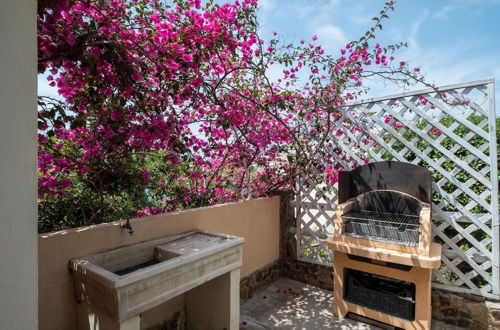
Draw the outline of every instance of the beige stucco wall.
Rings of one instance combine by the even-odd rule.
[[[0,0],[0,329],[37,329],[37,265],[36,158],[37,131],[36,127],[37,63],[36,38],[36,0]]]
[[[73,296],[72,280],[67,265],[69,259],[161,237],[195,229],[199,229],[244,237],[246,241],[243,250],[243,264],[240,271],[242,277],[278,259],[279,255],[279,197],[273,197],[237,203],[190,210],[164,215],[154,216],[131,220],[135,232],[133,236],[128,235],[127,230],[121,228],[118,222],[74,229],[39,235],[39,330],[74,329],[76,322],[76,303]]]

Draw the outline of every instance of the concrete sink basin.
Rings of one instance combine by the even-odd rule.
[[[170,299],[217,277],[241,267],[243,238],[201,231],[193,231],[177,235],[140,243],[96,254],[70,260],[69,266],[74,278],[76,299],[94,313],[107,315],[99,317],[108,318],[119,324]],[[123,329],[118,325],[117,329]]]

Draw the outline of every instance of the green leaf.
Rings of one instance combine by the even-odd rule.
[[[85,127],[86,122],[85,121],[84,119],[80,118],[75,118],[71,123],[70,128],[73,129],[80,127]]]

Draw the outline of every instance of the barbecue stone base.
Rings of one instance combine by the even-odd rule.
[[[431,319],[431,276],[432,270],[430,269],[415,267],[408,271],[401,270],[375,264],[358,261],[349,259],[347,254],[334,250],[334,288],[333,311],[334,315],[342,319],[350,312],[382,322],[388,324],[406,329],[415,329],[429,330]],[[415,316],[414,321],[407,320],[352,303],[346,301],[343,296],[345,282],[344,273],[345,268],[352,269],[405,281],[414,283],[416,288],[415,297]]]

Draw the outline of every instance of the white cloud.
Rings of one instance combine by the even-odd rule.
[[[448,17],[448,13],[452,11],[455,7],[450,5],[442,8],[438,11],[433,14],[431,18],[440,19]]]
[[[328,50],[332,52],[336,52],[347,43],[347,38],[343,30],[337,26],[332,24],[327,24],[320,26],[316,27],[313,31],[318,37],[321,44]]]
[[[425,20],[429,18],[429,11],[426,9],[424,9],[421,15],[419,15],[415,21],[411,24],[410,33],[405,39],[408,43],[409,48],[412,48],[414,52],[420,49],[418,41],[418,37],[420,30],[421,27]]]
[[[275,0],[259,0],[258,15],[258,20],[261,25],[260,29],[260,33],[263,35],[272,33],[269,29],[268,23],[273,21],[273,16],[276,16],[277,10],[275,10],[277,4]]]
[[[267,69],[266,74],[270,81],[276,83],[278,79],[283,78],[283,71],[285,68],[283,65],[276,63],[275,64],[271,66]]]
[[[425,41],[429,36],[422,33],[427,25],[437,24],[439,20],[450,19],[456,10],[460,9],[459,3],[449,2],[439,6],[437,10],[430,10],[424,7],[400,24],[384,24],[384,29],[376,38],[383,44],[406,41],[409,48],[403,48],[395,55],[398,60],[408,61],[412,67],[420,67],[428,81],[440,85],[451,84],[492,77],[500,78],[500,65],[498,52],[494,53],[480,52],[485,40],[481,40],[481,35],[472,40],[459,40],[454,43],[438,44]],[[366,5],[353,3],[347,12],[339,6],[345,6],[337,0],[291,1],[263,0],[262,4],[266,13],[266,19],[261,21],[270,25],[278,21],[286,21],[289,25],[288,36],[285,31],[277,31],[284,33],[281,37],[285,36],[294,39],[295,34],[307,39],[316,33],[319,39],[318,43],[325,47],[328,52],[335,54],[353,37],[349,33],[359,33],[351,29],[343,29],[345,22],[352,22],[358,24],[369,24],[373,13],[369,12]],[[367,81],[366,84],[374,88],[367,97],[393,94],[403,91],[400,87],[381,81]],[[272,72],[274,79],[281,74],[280,69]],[[500,98],[500,84],[497,83],[497,97]],[[472,4],[481,0],[461,0]],[[482,0],[491,3],[500,2],[500,0]],[[415,86],[407,89],[417,89],[423,86]]]
[[[274,0],[262,0],[260,1],[259,2],[259,8],[260,12],[264,15],[267,15],[273,12],[273,11],[276,7],[276,1]]]
[[[307,18],[308,23],[306,27],[309,32],[313,35],[317,35],[319,39],[319,43],[328,51],[337,53],[342,46],[347,43],[348,39],[344,30],[334,23],[336,22],[335,16],[337,13],[337,8],[340,2],[339,0],[331,0],[325,1],[312,2],[308,5],[304,6],[303,3],[294,6],[294,10],[303,17]]]
[[[441,47],[437,45],[433,47],[424,47],[419,41],[419,33],[420,27],[424,24],[426,19],[430,18],[429,12],[426,9],[423,14],[417,18],[410,29],[410,33],[406,38],[408,41],[408,48],[401,53],[400,58],[410,60],[410,63],[423,69],[428,79],[439,85],[446,84],[450,84],[490,77],[493,74],[494,68],[499,66],[495,55],[483,53],[482,55],[471,57],[465,57],[461,54],[467,54],[481,47],[481,40],[470,40],[458,42],[451,47]]]
[[[57,92],[57,88],[55,87],[50,86],[48,81],[47,80],[48,73],[45,74],[39,74],[37,78],[38,82],[38,95],[41,96],[47,96],[58,99],[62,99]]]
[[[439,86],[500,76],[500,64],[498,61],[498,54],[490,53],[481,53],[478,55],[467,57],[462,54],[473,54],[478,52],[476,50],[481,48],[482,42],[480,39],[472,40],[466,40],[456,43],[451,47],[442,47],[441,45],[425,46],[420,42],[419,33],[421,27],[425,24],[427,19],[435,18],[435,15],[430,15],[428,10],[424,10],[420,16],[416,17],[414,21],[409,23],[411,29],[405,30],[390,31],[391,34],[399,39],[408,41],[408,48],[404,48],[397,54],[397,58],[407,61],[410,66],[420,67],[428,82],[433,83]],[[401,92],[403,89],[392,84],[386,84],[379,80],[366,82],[371,89],[367,97],[381,96]],[[415,90],[425,86],[416,86],[405,89]],[[500,84],[497,84],[497,95],[500,88]],[[446,9],[447,12],[452,9]]]
[[[476,4],[484,3],[495,4],[500,4],[500,0],[458,0],[458,1],[467,3]]]
[[[306,18],[309,20],[328,20],[333,15],[336,8],[340,4],[340,0],[316,0],[314,1],[306,2],[302,1],[292,2],[290,3],[289,7],[298,17],[302,18]]]

